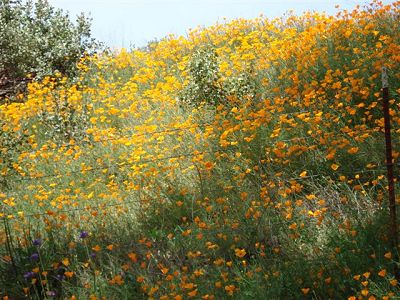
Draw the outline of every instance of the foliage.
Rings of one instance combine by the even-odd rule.
[[[2,227],[0,231],[0,295],[8,298],[115,299],[369,299],[395,299],[400,293],[393,267],[398,263],[397,250],[390,245],[385,162],[381,86],[381,69],[384,64],[390,69],[390,101],[394,143],[393,149],[396,166],[400,157],[399,54],[399,2],[387,6],[375,2],[368,6],[330,16],[313,13],[277,19],[238,20],[192,31],[185,37],[168,37],[146,48],[87,57],[75,81],[59,75],[30,84],[24,101],[0,106],[2,153],[8,155],[1,166],[4,184],[0,192]]]
[[[26,130],[17,131],[15,132],[11,131],[7,124],[3,123],[0,123],[0,151],[1,155],[0,162],[0,170],[1,174],[0,181],[0,185],[3,189],[8,186],[8,182],[12,175],[19,175],[21,172],[23,175],[23,170],[19,167],[18,162],[18,157],[27,149],[27,145],[29,145],[29,136]]]
[[[88,54],[95,50],[98,45],[90,36],[90,20],[83,15],[78,16],[75,24],[71,22],[69,16],[61,11],[50,6],[46,0],[33,1],[9,0],[0,0],[0,84],[5,87],[10,83],[22,81],[28,75],[40,78],[52,74],[56,71],[71,76],[77,72],[76,65],[84,55]]]
[[[179,95],[179,99],[181,103],[194,107],[199,107],[201,104],[206,103],[212,106],[216,106],[220,104],[225,105],[236,102],[244,102],[249,100],[249,96],[253,100],[255,98],[258,84],[252,72],[248,70],[242,72],[235,76],[233,75],[224,80],[220,70],[221,61],[218,56],[215,50],[211,45],[203,46],[196,50],[191,56],[188,66],[189,80]]]
[[[69,97],[75,97],[70,93],[74,93],[74,87],[72,87],[69,93],[65,93],[57,94],[57,97],[52,99],[54,102],[52,103],[53,109],[51,110],[42,110],[37,117],[37,122],[41,125],[43,138],[47,140],[52,141],[57,144],[68,142],[71,140],[82,141],[88,141],[88,136],[86,132],[90,125],[89,118],[89,109],[90,105],[83,103],[77,107],[73,104],[74,100]],[[54,81],[49,83],[52,86],[56,86],[60,80],[52,80]]]
[[[224,90],[220,83],[219,64],[217,54],[211,46],[198,49],[192,54],[188,67],[188,69],[190,76],[190,81],[180,95],[180,100],[184,103],[190,104],[196,106],[200,105],[200,103],[205,102],[214,105],[221,103],[225,97]]]

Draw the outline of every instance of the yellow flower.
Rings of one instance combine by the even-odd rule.
[[[302,288],[301,290],[304,295],[307,295],[309,293],[310,289],[311,288]]]
[[[242,258],[246,255],[246,251],[245,249],[241,249],[237,248],[235,250],[235,255],[240,258]]]
[[[235,286],[233,285],[229,285],[224,287],[225,291],[229,294],[228,295],[232,296],[233,295],[235,290]]]
[[[128,256],[132,262],[137,262],[137,255],[134,253],[129,253]]]
[[[70,262],[68,258],[64,258],[62,261],[62,264],[65,266],[69,266],[70,264]]]
[[[357,147],[354,147],[350,148],[347,152],[350,154],[356,154],[359,150],[359,148]]]
[[[181,286],[185,289],[191,289],[195,288],[195,285],[192,283],[186,283]]]
[[[370,272],[366,272],[362,274],[367,280],[369,278],[371,273]]]
[[[300,173],[300,175],[298,176],[303,177],[307,176],[307,171],[302,171],[304,172]]]
[[[366,289],[362,289],[364,290],[361,290],[361,293],[364,297],[368,295],[369,293],[370,292]]]
[[[197,294],[198,290],[196,289],[190,292],[188,292],[188,296],[191,297],[195,297]]]
[[[92,250],[96,252],[98,252],[102,249],[101,248],[99,245],[95,245],[97,246],[92,247]]]
[[[332,170],[336,171],[339,167],[340,166],[336,164],[332,164],[331,167]]]

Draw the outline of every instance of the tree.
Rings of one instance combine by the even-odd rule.
[[[57,71],[72,77],[77,71],[76,64],[85,53],[89,54],[100,46],[91,36],[91,21],[83,14],[78,16],[75,23],[70,20],[69,15],[61,10],[51,7],[47,0],[30,1],[10,0],[0,0],[0,99],[13,94],[24,88],[29,77],[38,78],[52,74]]]

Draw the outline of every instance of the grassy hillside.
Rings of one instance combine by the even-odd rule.
[[[400,135],[400,42],[399,1],[387,6],[375,2],[366,7],[332,16],[313,13],[270,20],[261,17],[253,20],[239,20],[191,31],[187,37],[168,37],[143,49],[89,57],[80,63],[80,78],[68,79],[59,74],[30,85],[28,94],[21,97],[22,102],[0,106],[0,217],[0,295],[7,299],[230,299],[399,299],[400,289],[393,272],[397,250],[390,247],[381,86],[381,68],[387,66],[389,74],[396,179],[399,175]]]

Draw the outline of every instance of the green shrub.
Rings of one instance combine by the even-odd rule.
[[[57,71],[67,75],[73,75],[77,69],[76,65],[84,54],[92,52],[100,46],[90,35],[90,20],[83,14],[77,17],[76,23],[72,22],[67,14],[61,10],[51,7],[46,0],[31,1],[11,0],[0,0],[0,98],[15,93],[18,85],[25,86],[27,74],[31,74],[34,77],[41,78],[46,75],[50,75]]]
[[[256,75],[251,70],[233,75],[227,78],[223,78],[220,71],[220,66],[221,60],[215,50],[212,46],[205,46],[194,51],[187,67],[189,76],[188,82],[182,91],[179,96],[180,101],[185,105],[197,107],[202,103],[205,103],[214,106],[221,104],[226,105],[233,104],[233,102],[245,102],[251,99],[255,99],[259,90],[259,80]]]
[[[44,134],[47,139],[59,143],[63,141],[78,140],[83,140],[86,136],[86,131],[89,126],[89,116],[88,109],[85,105],[82,110],[78,110],[71,104],[66,101],[61,101],[54,112],[43,111],[39,116],[39,120],[44,126]]]
[[[220,81],[219,66],[219,60],[215,51],[211,46],[201,48],[194,52],[188,65],[188,69],[190,78],[188,83],[180,96],[180,100],[185,104],[196,106],[203,102],[214,105],[218,105],[225,97],[225,91]]]

